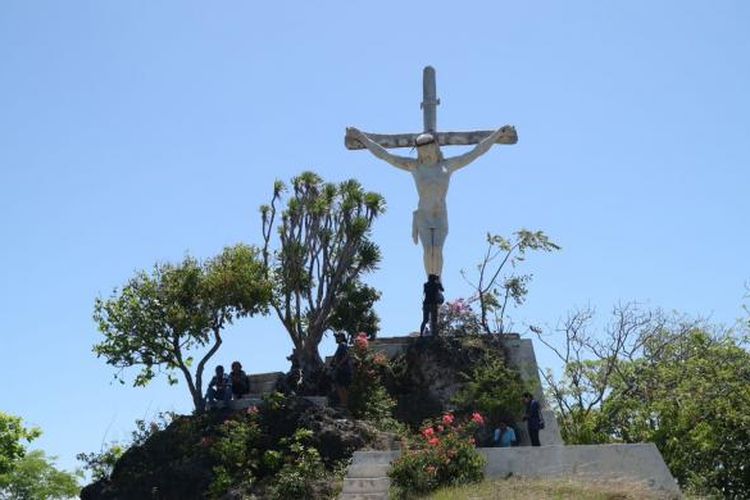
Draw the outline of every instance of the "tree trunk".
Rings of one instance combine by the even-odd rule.
[[[302,371],[303,381],[300,389],[303,394],[312,395],[319,395],[325,392],[324,382],[326,378],[323,362],[318,351],[318,344],[311,341],[309,342],[303,342],[302,349],[297,349],[296,354],[297,360]]]
[[[200,389],[193,391],[191,391],[195,409],[197,413],[202,413],[204,410],[204,403],[202,394]]]

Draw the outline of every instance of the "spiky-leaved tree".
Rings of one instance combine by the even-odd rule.
[[[293,341],[297,361],[308,379],[323,367],[318,347],[325,332],[333,326],[331,321],[337,306],[346,300],[349,291],[358,289],[362,275],[375,269],[380,259],[379,247],[370,239],[372,225],[375,219],[384,212],[385,202],[380,194],[365,191],[357,181],[349,180],[338,184],[325,182],[314,172],[305,172],[292,179],[290,190],[281,180],[275,183],[270,204],[261,207],[263,237],[264,241],[263,256],[267,271],[274,284],[274,297],[272,306]],[[285,209],[278,207],[286,201]]]

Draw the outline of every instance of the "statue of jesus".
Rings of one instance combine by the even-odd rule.
[[[446,199],[450,178],[455,171],[466,166],[490,149],[495,142],[504,134],[515,134],[515,127],[505,126],[497,130],[477,144],[473,149],[464,154],[449,158],[444,158],[434,133],[428,132],[417,135],[415,142],[417,159],[394,155],[372,140],[367,135],[355,128],[347,128],[347,135],[356,138],[376,157],[400,169],[410,172],[414,179],[419,197],[418,208],[413,212],[412,235],[415,245],[421,240],[423,248],[423,261],[426,274],[441,276],[443,264],[443,247],[448,231],[448,223]]]

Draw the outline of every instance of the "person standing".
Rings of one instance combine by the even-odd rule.
[[[349,388],[353,380],[353,369],[346,337],[344,333],[338,332],[333,335],[338,345],[331,362],[331,366],[334,383],[339,401],[339,405],[348,410]]]
[[[523,392],[523,401],[526,408],[523,420],[527,421],[527,427],[532,446],[540,446],[539,435],[540,428],[543,428],[543,422],[539,403],[530,392]]]
[[[441,283],[438,275],[430,274],[428,277],[428,281],[424,283],[423,288],[424,297],[422,306],[423,316],[422,322],[420,326],[420,337],[424,335],[425,328],[429,320],[430,323],[430,332],[432,336],[437,336],[438,306],[444,302],[444,298],[442,293],[444,289]]]

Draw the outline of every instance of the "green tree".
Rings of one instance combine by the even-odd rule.
[[[97,298],[93,315],[105,340],[94,346],[94,352],[118,369],[114,377],[124,383],[123,376],[125,368],[140,367],[133,386],[146,386],[157,374],[165,372],[171,384],[178,382],[176,373],[181,373],[185,380],[197,411],[203,410],[203,374],[206,364],[222,344],[222,331],[238,318],[266,312],[272,292],[256,248],[241,244],[224,249],[221,254],[202,263],[188,256],[179,264],[156,264],[151,273],[139,272],[120,290],[115,290],[109,299]],[[197,349],[205,351],[195,364],[192,352]]]
[[[713,335],[703,330],[695,329],[675,338],[643,358],[627,362],[622,376],[614,377],[611,394],[605,400],[601,409],[601,426],[606,433],[628,442],[650,441],[656,443],[672,472],[681,484],[702,493],[717,494],[727,498],[740,498],[750,493],[750,472],[747,459],[750,455],[750,354],[730,335]]]
[[[486,238],[487,246],[483,259],[476,267],[476,278],[462,270],[462,275],[475,291],[475,296],[468,302],[479,301],[479,322],[486,333],[505,333],[510,326],[507,322],[508,304],[521,305],[529,292],[527,286],[533,276],[529,274],[519,274],[515,272],[505,273],[508,264],[514,270],[526,257],[527,251],[538,251],[549,252],[559,250],[559,246],[553,242],[541,231],[529,231],[523,228],[513,234],[511,239],[488,233]]]
[[[21,418],[0,412],[0,498],[10,498],[22,500],[65,498],[77,495],[80,488],[77,482],[77,475],[55,469],[53,457],[47,457],[42,450],[27,451],[26,444],[41,436],[41,430],[37,428],[25,428]]]
[[[54,457],[49,457],[41,450],[34,450],[27,453],[21,458],[17,460],[12,470],[8,473],[0,476],[0,498],[11,498],[17,500],[41,500],[70,498],[78,495],[80,488],[77,480],[82,474],[73,474],[59,470],[54,466]]]
[[[555,404],[564,437],[567,443],[652,442],[658,447],[671,471],[683,487],[701,494],[716,495],[728,498],[744,498],[750,491],[750,473],[746,457],[750,456],[750,355],[741,338],[732,332],[714,332],[700,321],[692,321],[658,312],[642,312],[632,304],[615,308],[613,319],[600,336],[588,332],[593,316],[590,311],[572,314],[564,324],[565,341],[554,349],[562,359],[567,355],[563,377],[557,381],[550,372],[546,375],[548,390]]]
[[[375,338],[379,329],[380,320],[373,308],[375,303],[382,295],[374,288],[357,280],[352,282],[344,284],[335,304],[329,323],[332,330],[347,332],[351,337],[361,332],[366,333],[370,339]]]
[[[27,428],[23,426],[23,420],[19,417],[13,416],[0,411],[0,476],[9,473],[12,469],[15,463],[25,455],[26,449],[24,442],[29,443],[41,435],[41,431],[37,428]]]
[[[278,205],[287,191],[286,185],[280,181],[275,182],[270,204],[261,207],[264,260],[274,287],[273,308],[293,341],[296,358],[308,381],[313,380],[323,364],[317,347],[324,334],[341,316],[335,314],[338,305],[342,303],[362,275],[375,269],[380,259],[379,247],[370,240],[372,223],[385,210],[385,202],[379,194],[365,191],[357,181],[350,180],[337,184],[324,182],[316,173],[306,172],[292,179],[286,207],[277,218]]]

